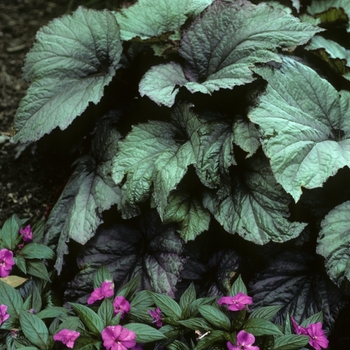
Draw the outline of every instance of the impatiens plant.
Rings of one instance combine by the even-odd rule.
[[[80,333],[78,332],[67,329],[63,329],[61,330],[53,336],[53,340],[62,342],[64,344],[69,348],[72,348],[73,350],[75,340],[80,336]]]
[[[8,305],[9,318],[31,343],[43,349],[53,344],[53,335],[65,329],[81,333],[73,347],[108,348],[133,347],[179,349],[243,348],[279,350],[326,347],[339,312],[349,303],[350,287],[349,219],[350,183],[350,88],[348,76],[349,6],[346,0],[255,1],[241,0],[159,0],[135,0],[108,10],[97,10],[80,7],[70,14],[55,19],[37,33],[36,40],[25,61],[22,73],[30,86],[16,113],[12,141],[24,143],[61,137],[75,159],[71,176],[45,222],[35,227],[13,215],[0,232],[1,276],[7,279],[11,274],[59,283],[61,297],[70,310],[44,321],[26,310],[37,309],[12,292],[17,304]],[[31,339],[23,324],[33,321],[41,325],[44,337]],[[290,315],[302,325],[292,334]],[[325,320],[315,319],[321,310]]]

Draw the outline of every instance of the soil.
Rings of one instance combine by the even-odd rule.
[[[63,15],[68,9],[68,0],[56,0],[52,2],[44,0],[0,0],[0,228],[6,219],[14,213],[23,218],[29,218],[33,223],[44,215],[54,203],[56,198],[69,175],[70,168],[63,155],[57,156],[40,144],[23,145],[10,143],[9,137],[13,132],[12,126],[16,110],[27,89],[29,84],[22,79],[21,72],[25,56],[32,46],[37,30],[54,18]]]

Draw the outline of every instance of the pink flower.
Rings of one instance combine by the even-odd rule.
[[[23,234],[23,241],[28,243],[33,242],[33,235],[30,224],[24,229],[20,229],[19,232],[22,236]]]
[[[307,328],[307,335],[308,335],[310,339],[309,344],[310,345],[317,350],[321,350],[321,348],[327,348],[329,342],[325,335],[323,330],[322,329],[322,324],[323,323],[319,322],[315,324],[309,324]]]
[[[258,346],[254,346],[252,345],[255,341],[255,336],[251,334],[246,332],[242,330],[238,333],[236,341],[236,346],[235,346],[229,342],[227,342],[227,346],[228,350],[260,350]]]
[[[162,327],[162,313],[161,311],[157,306],[155,310],[148,310],[148,314],[150,314],[151,315],[153,319],[152,323],[154,323],[158,326],[156,327]]]
[[[6,277],[9,275],[13,265],[15,264],[13,257],[13,252],[5,248],[0,250],[0,277]]]
[[[228,309],[231,311],[238,311],[244,309],[246,305],[252,304],[252,298],[246,295],[241,292],[240,292],[234,296],[227,296],[223,297],[218,300],[218,304],[221,305],[225,304],[228,305]]]
[[[133,348],[136,344],[135,337],[136,339],[136,334],[132,331],[119,325],[115,326],[109,326],[104,329],[101,334],[102,334],[103,344],[107,350],[124,350]]]
[[[80,336],[80,333],[72,330],[67,329],[63,329],[53,336],[53,338],[55,341],[59,341],[61,342],[69,348],[73,348],[75,340]]]
[[[130,310],[130,305],[128,301],[122,296],[116,296],[113,302],[115,316],[116,315],[120,313],[121,313],[121,318],[123,318],[125,314],[129,312]]]
[[[8,306],[4,304],[1,304],[0,307],[0,327],[10,316],[7,312]]]
[[[321,348],[327,348],[329,342],[325,335],[323,330],[322,329],[322,324],[323,323],[319,322],[315,324],[309,324],[306,328],[301,326],[297,324],[295,320],[291,317],[292,322],[294,330],[296,334],[308,335],[310,339],[309,344],[310,345],[317,350],[321,350]]]
[[[299,335],[307,335],[307,328],[301,326],[297,324],[293,317],[291,315],[290,319],[291,318],[292,323],[295,333]]]
[[[105,298],[110,297],[114,295],[114,283],[111,281],[104,281],[101,286],[100,288],[96,288],[91,294],[87,302],[89,305],[94,303],[95,301],[104,299]]]

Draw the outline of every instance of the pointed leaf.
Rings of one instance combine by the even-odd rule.
[[[281,335],[283,334],[279,328],[273,323],[265,319],[254,318],[246,321],[244,325],[243,324],[243,329],[247,332],[252,334],[256,336],[269,335]]]
[[[241,275],[239,275],[236,279],[232,285],[231,289],[230,290],[230,296],[234,296],[240,292],[247,295],[248,294],[246,286],[243,281],[241,277]]]
[[[19,230],[21,226],[21,224],[20,220],[17,215],[12,215],[10,218],[6,219],[0,232],[0,237],[3,243],[4,247],[5,248],[9,250],[15,250],[17,246],[21,239],[21,235],[19,234]]]
[[[278,305],[274,306],[270,306],[262,307],[253,311],[249,316],[250,319],[254,318],[258,318],[262,319],[269,320],[274,317],[277,313],[278,311],[282,309],[282,306],[281,305]]]
[[[133,331],[136,335],[136,341],[139,343],[146,343],[163,339],[165,339],[165,336],[161,332],[150,326],[144,324],[136,323],[130,323],[123,326],[128,329]]]
[[[175,297],[176,285],[180,277],[180,273],[186,260],[183,256],[183,242],[178,236],[174,227],[167,225],[162,225],[156,213],[152,212],[139,219],[138,226],[119,224],[107,227],[101,227],[94,238],[89,241],[82,251],[78,261],[81,270],[67,288],[66,295],[67,299],[85,303],[92,290],[93,276],[102,263],[112,274],[115,285],[115,290],[119,290],[125,283],[135,276],[141,274],[140,288],[166,294],[171,297]]]
[[[43,244],[35,243],[30,243],[28,244],[27,244],[21,249],[20,254],[21,255],[26,259],[54,259],[55,255],[52,249]]]
[[[321,255],[325,258],[325,266],[328,274],[332,281],[348,294],[350,294],[350,253],[348,248],[350,243],[350,229],[349,222],[350,200],[337,206],[332,210],[328,214],[321,223],[321,230],[319,234],[317,249],[317,253]]]
[[[99,268],[94,276],[93,284],[93,288],[96,289],[96,288],[100,288],[103,282],[108,281],[113,281],[113,279],[112,275],[106,267],[106,266],[102,264]]]
[[[103,321],[104,327],[107,327],[112,319],[113,318],[114,310],[112,302],[107,298],[105,298],[99,307],[97,313]]]
[[[210,305],[204,305],[199,307],[199,311],[202,316],[211,324],[215,327],[217,327],[228,331],[229,330],[231,325],[230,320],[224,313],[215,307],[214,307]]]
[[[182,310],[178,303],[168,296],[155,293],[152,293],[152,297],[156,306],[160,308],[162,312],[164,312],[165,315],[174,319],[177,320],[181,318]]]
[[[73,308],[78,315],[79,317],[89,330],[94,334],[99,336],[102,331],[104,327],[103,321],[101,317],[88,307],[86,306],[74,303],[69,303]]]
[[[151,121],[146,124],[141,124],[135,127],[120,144],[119,151],[113,161],[113,179],[118,185],[126,174],[127,178],[122,188],[121,210],[125,217],[131,217],[138,213],[137,202],[141,202],[149,198],[152,184],[154,184],[155,196],[156,201],[159,206],[159,213],[162,214],[167,203],[167,198],[171,190],[175,188],[178,183],[187,171],[187,166],[193,162],[192,149],[190,143],[178,144],[175,140],[175,136],[178,131],[176,127],[169,123],[157,121]]]
[[[37,32],[35,44],[27,56],[23,70],[25,79],[32,82],[16,113],[14,124],[17,133],[13,138],[14,142],[20,141],[25,142],[37,140],[57,127],[63,130],[67,128],[77,116],[81,115],[91,102],[97,104],[103,95],[105,86],[110,83],[119,65],[122,49],[117,22],[113,14],[106,10],[102,11],[91,10],[80,7],[72,14],[55,19]]]
[[[176,223],[180,224],[179,233],[182,239],[186,242],[193,240],[202,232],[208,230],[210,221],[210,213],[203,206],[200,200],[190,194],[183,191],[175,191],[169,195],[169,203],[165,209],[164,218],[164,222]]]
[[[196,290],[194,285],[192,281],[191,283],[181,296],[179,302],[179,304],[182,310],[189,307],[190,304],[196,300]]]
[[[27,272],[28,274],[39,278],[48,281],[50,281],[49,275],[45,264],[43,263],[45,262],[34,260],[27,260]]]
[[[4,278],[0,278],[0,282],[1,281],[9,285],[14,288],[15,288],[21,285],[27,281],[28,279],[29,278],[24,278],[19,276],[13,275],[11,275]]]
[[[0,304],[4,304],[8,306],[8,308],[7,312],[12,316],[16,316],[18,317],[23,305],[23,301],[21,296],[19,292],[14,288],[4,282],[0,280]]]
[[[298,201],[302,193],[302,187],[311,189],[322,186],[324,182],[341,168],[350,164],[350,128],[349,124],[350,112],[350,93],[346,91],[338,92],[330,83],[323,79],[312,69],[290,58],[284,57],[281,70],[273,70],[271,68],[255,69],[268,83],[266,91],[261,97],[258,107],[249,112],[249,119],[259,125],[263,138],[262,143],[265,154],[270,158],[272,170],[277,180],[287,192],[293,196],[294,200]],[[322,153],[322,162],[318,157]]]
[[[297,350],[307,345],[310,339],[308,336],[302,335],[291,334],[289,335],[284,335],[275,339],[274,348],[274,350]]]
[[[289,196],[285,194],[282,188],[277,184],[266,159],[260,155],[254,155],[239,166],[233,168],[233,177],[230,183],[223,183],[221,188],[215,193],[214,191],[205,193],[203,202],[205,207],[209,210],[223,227],[227,231],[231,233],[237,233],[245,239],[253,242],[257,244],[264,244],[270,241],[279,242],[283,242],[298,236],[306,225],[286,220],[289,215],[288,210]],[[244,181],[242,175],[242,171],[244,171]]]
[[[339,290],[325,275],[314,268],[315,263],[315,258],[309,254],[291,250],[281,254],[271,261],[267,267],[259,273],[254,276],[249,286],[250,294],[253,297],[254,303],[252,307],[253,310],[265,305],[283,305],[283,307],[277,314],[273,321],[278,324],[283,324],[286,317],[287,312],[300,324],[305,319],[323,310],[324,318],[323,329],[330,329],[332,326],[339,311],[343,306],[345,301]]]
[[[26,311],[22,311],[20,314],[20,321],[21,329],[28,340],[35,345],[44,350],[47,349],[47,344],[49,337],[48,330],[44,322],[37,316]]]
[[[75,170],[56,204],[50,214],[47,224],[47,232],[44,243],[50,245],[57,247],[56,253],[57,257],[55,265],[56,270],[60,273],[63,262],[63,255],[68,253],[67,241],[71,238],[80,243],[84,244],[94,235],[97,228],[102,222],[102,212],[108,209],[114,204],[119,202],[120,189],[114,184],[110,176],[110,164],[112,155],[116,152],[118,142],[120,135],[116,130],[110,127],[109,119],[106,122],[101,124],[96,132],[92,146],[94,151],[92,156],[85,156],[81,158]],[[105,135],[101,143],[101,135]]]

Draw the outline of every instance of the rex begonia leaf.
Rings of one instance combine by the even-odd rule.
[[[340,24],[347,25],[349,32],[350,30],[349,24],[350,12],[350,2],[346,0],[313,0],[311,4],[307,9],[308,13],[312,15],[321,19],[322,23],[327,24]]]
[[[113,205],[119,202],[120,198],[120,191],[119,187],[115,185],[110,176],[111,161],[112,157],[116,151],[120,134],[111,127],[109,121],[105,120],[97,130],[92,146],[94,152],[81,158],[75,170],[57,202],[51,212],[47,222],[47,231],[44,243],[57,246],[56,251],[57,258],[55,267],[60,273],[63,262],[63,255],[68,253],[67,241],[71,238],[79,243],[84,244],[94,235],[97,228],[102,222],[102,212],[108,209]],[[99,134],[103,134],[105,138],[103,145]]]
[[[253,297],[253,310],[263,306],[281,305],[283,306],[274,319],[278,324],[282,324],[288,312],[299,324],[305,319],[323,310],[324,320],[324,328],[329,330],[334,323],[337,315],[341,308],[345,306],[345,299],[341,294],[339,290],[327,277],[324,273],[320,272],[314,256],[298,251],[291,250],[283,253],[271,261],[267,267],[253,277],[248,288],[249,295]]]
[[[350,221],[349,217],[350,209],[350,202],[348,201],[343,203],[331,210],[321,223],[321,229],[319,235],[317,249],[317,253],[321,255],[325,258],[325,266],[328,274],[332,281],[349,294],[350,294],[350,253],[349,249],[350,243]]]
[[[99,228],[96,235],[85,245],[77,261],[81,270],[72,282],[68,286],[66,296],[83,304],[93,290],[93,278],[102,263],[112,273],[116,291],[134,276],[141,274],[141,284],[140,288],[150,290],[167,295],[174,298],[176,290],[175,286],[178,281],[185,260],[183,252],[183,242],[176,233],[175,227],[168,225],[163,225],[156,213],[153,212],[139,220],[138,227],[124,224],[116,224],[112,226]]]
[[[25,79],[32,83],[21,102],[14,121],[14,127],[17,133],[11,140],[24,142],[37,140],[57,127],[63,130],[67,128],[77,116],[81,115],[91,102],[97,104],[103,95],[105,86],[109,84],[118,68],[122,50],[122,46],[119,36],[119,27],[113,14],[106,10],[102,11],[89,10],[79,7],[72,15],[68,15],[55,19],[37,32],[35,44],[27,55],[23,71]]]
[[[176,126],[170,123],[158,121],[150,121],[146,124],[141,124],[134,127],[124,140],[120,142],[118,152],[113,160],[112,175],[115,183],[119,184],[126,175],[126,180],[122,187],[120,208],[124,217],[129,218],[139,213],[137,203],[144,201],[150,197],[152,184],[154,187],[154,198],[158,208],[161,218],[167,203],[169,194],[177,185],[185,174],[188,166],[194,162],[194,156],[190,142],[188,141],[181,144],[175,140],[177,135],[181,130]]]
[[[209,94],[222,88],[231,89],[235,86],[249,83],[255,79],[250,68],[256,63],[263,63],[271,61],[281,62],[276,49],[293,50],[296,46],[306,43],[313,35],[322,30],[308,23],[303,23],[283,9],[274,7],[265,3],[254,5],[248,1],[242,0],[232,2],[217,0],[197,17],[189,28],[183,32],[179,53],[185,59],[184,68],[184,73],[180,72],[179,64],[172,62],[164,65],[152,67],[150,71],[145,74],[140,84],[140,95],[147,95],[157,103],[169,106],[173,104],[179,87],[184,86],[192,93],[198,92]],[[157,85],[160,80],[162,85]]]
[[[187,18],[187,15],[196,15],[213,1],[207,0],[198,0],[194,1],[190,0],[158,0],[155,7],[154,0],[138,0],[136,3],[128,7],[126,7],[115,13],[119,25],[121,29],[120,31],[122,40],[130,40],[136,37],[143,40],[161,36],[163,33],[174,32],[179,32],[180,28],[185,22]]]
[[[288,205],[291,199],[276,181],[266,158],[262,154],[256,155],[247,159],[236,166],[232,167],[231,177],[223,181],[220,189],[205,192],[203,202],[205,207],[209,209],[216,219],[224,228],[229,233],[237,233],[246,240],[251,241],[257,244],[265,244],[271,241],[281,243],[296,237],[301,233],[306,224],[288,221],[289,212]]]
[[[336,42],[332,40],[327,39],[319,35],[315,35],[312,39],[310,43],[304,48],[311,51],[318,56],[328,64],[333,71],[344,76],[346,79],[350,80],[350,51]]]
[[[327,81],[323,79],[312,69],[290,58],[284,57],[282,66],[278,71],[270,68],[253,69],[269,83],[265,92],[260,98],[259,105],[250,112],[248,116],[252,122],[258,124],[263,138],[262,143],[264,152],[270,160],[271,167],[276,179],[297,202],[302,194],[302,187],[311,189],[322,186],[324,182],[341,168],[350,164],[350,94],[347,90],[339,92]]]
[[[186,192],[177,190],[170,194],[169,199],[169,203],[165,209],[164,218],[163,216],[164,222],[178,223],[180,226],[178,231],[182,239],[186,242],[190,240],[194,240],[198,235],[209,228],[210,218],[210,214],[203,206],[201,200],[192,196]]]

